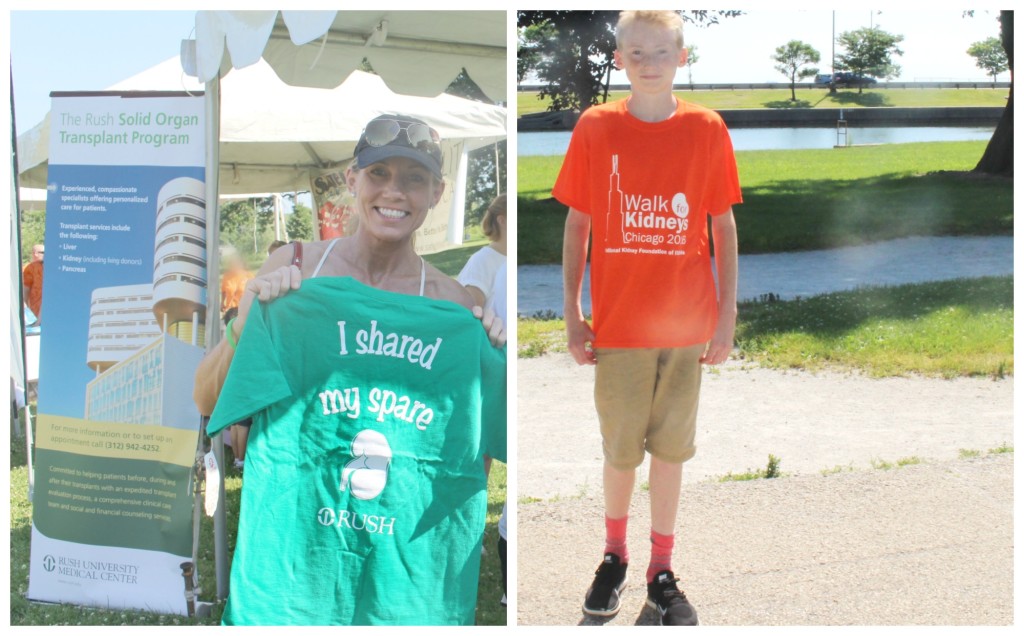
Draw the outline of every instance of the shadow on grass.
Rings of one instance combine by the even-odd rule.
[[[766,108],[777,109],[791,109],[812,108],[813,106],[808,100],[801,99],[794,101],[786,99],[788,100],[780,100],[764,102],[762,106]]]
[[[744,190],[744,203],[735,210],[739,232],[740,253],[746,254],[832,248],[857,245],[910,236],[989,235],[1011,234],[1013,230],[1012,181],[976,179],[962,173],[934,173],[925,175],[891,175],[852,180],[780,180]]]
[[[943,172],[924,175],[893,175],[850,180],[787,179],[744,189],[744,203],[735,208],[740,254],[770,253],[852,246],[910,236],[1002,235],[1013,233],[1013,182],[1006,179],[979,178],[970,173]],[[520,198],[519,203],[519,264],[560,263],[566,207],[553,199]]]
[[[850,89],[840,89],[834,94],[830,96],[832,101],[842,106],[880,107],[893,105],[886,95],[880,92],[876,92],[858,93],[856,88]]]
[[[1013,277],[990,277],[978,279],[946,281],[840,292],[791,301],[764,301],[741,303],[740,311],[741,319],[738,339],[751,341],[768,336],[797,331],[825,338],[842,336],[869,321],[888,320],[912,320],[931,313],[955,307],[966,310],[970,315],[1013,308]]]

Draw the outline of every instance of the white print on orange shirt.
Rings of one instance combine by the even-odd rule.
[[[678,192],[670,198],[657,194],[650,196],[626,193],[620,189],[620,179],[618,155],[612,155],[612,169],[609,181],[609,196],[608,211],[606,215],[606,244],[613,224],[615,215],[619,216],[622,242],[625,246],[639,244],[647,246],[658,246],[662,245],[681,246],[686,245],[686,237],[683,233],[688,229],[689,204],[684,193]],[[660,253],[683,254],[682,250]],[[614,252],[627,252],[624,248]]]

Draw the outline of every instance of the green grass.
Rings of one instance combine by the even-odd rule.
[[[11,446],[10,494],[11,533],[10,590],[10,625],[219,625],[224,603],[214,605],[212,616],[205,618],[191,618],[131,610],[114,610],[29,602],[26,598],[31,536],[31,505],[27,497],[28,475],[24,440],[13,439]],[[507,491],[507,470],[504,464],[493,461],[489,476],[487,516],[476,615],[477,625],[506,625],[507,610],[500,605],[502,586],[500,562],[497,546],[497,527]],[[214,562],[212,520],[204,515],[202,519],[198,567],[202,589],[200,600],[210,602],[214,600],[216,585]],[[229,467],[225,476],[228,551],[234,549],[242,481],[236,469]],[[226,463],[231,466],[232,455],[228,449]]]
[[[787,89],[729,90],[707,91],[675,91],[675,95],[684,100],[714,109],[808,108],[891,107],[1005,106],[1008,89],[866,89],[861,94],[855,90],[843,89],[832,95],[824,88],[798,88],[796,92],[797,102],[791,102],[791,92]],[[547,101],[539,98],[537,92],[518,92],[517,97],[517,116],[547,110]],[[611,91],[609,95],[609,102],[628,97],[628,91]]]
[[[461,246],[433,254],[425,255],[424,259],[446,274],[453,277],[457,277],[462,268],[468,260],[470,256],[490,242],[486,239],[480,239],[479,238],[466,242]]]
[[[781,462],[779,458],[769,453],[768,462],[765,468],[738,473],[734,473],[730,472],[717,478],[719,482],[742,481],[749,481],[757,479],[772,479],[784,476],[779,469]]]
[[[851,463],[846,465],[836,465],[831,468],[823,469],[819,472],[824,476],[839,474],[845,472],[853,472],[854,468],[851,461]]]
[[[1004,442],[1001,446],[994,448],[988,450],[989,454],[995,454],[1014,453],[1014,447]]]
[[[872,459],[871,462],[872,467],[879,470],[890,470],[896,468],[901,468],[910,465],[914,465],[923,463],[922,459],[916,456],[910,456],[908,457],[900,458],[893,462],[881,459]]]
[[[986,142],[939,142],[858,147],[830,150],[747,151],[736,153],[744,203],[735,207],[740,254],[835,248],[909,236],[1013,234],[1013,182],[1009,179],[983,177],[969,173],[983,153]],[[518,255],[520,264],[560,262],[566,208],[549,196],[562,162],[562,156],[548,157],[520,157],[518,165],[520,226],[530,230],[519,234]]]
[[[961,448],[959,451],[959,458],[964,459],[975,458],[981,456],[981,451],[974,449],[968,449]]]
[[[764,367],[818,370],[827,367],[858,370],[875,377],[914,374],[945,377],[972,376],[1002,377],[1013,372],[1013,277],[994,277],[864,289],[823,295],[793,301],[744,303],[741,307],[736,339],[742,356]]]
[[[855,370],[877,377],[917,374],[942,377],[975,376],[1002,377],[1013,374],[1013,277],[993,277],[845,291],[790,301],[760,301],[741,304],[737,329],[738,356],[768,368],[820,370],[824,369]],[[563,319],[518,318],[518,357],[525,358],[566,351]]]

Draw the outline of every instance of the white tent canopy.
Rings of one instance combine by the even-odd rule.
[[[227,69],[247,67],[262,57],[287,84],[326,88],[336,87],[366,59],[392,90],[402,94],[429,96],[440,95],[464,67],[477,85],[494,101],[506,101],[507,20],[505,11],[378,11],[198,11],[196,17],[196,35],[194,48],[183,49],[183,66],[202,81],[209,81]]]
[[[243,194],[308,190],[310,173],[350,159],[363,124],[381,113],[404,113],[420,117],[434,127],[445,140],[465,139],[470,150],[505,138],[506,109],[445,94],[432,98],[398,95],[389,90],[379,76],[355,70],[341,86],[333,90],[283,85],[266,62],[260,59],[252,66],[232,72],[221,80],[220,194]],[[200,92],[204,86],[197,80],[182,73],[178,58],[173,58],[108,88],[113,91],[181,90]],[[46,161],[49,143],[49,114],[42,123],[17,138],[22,186],[46,187]]]

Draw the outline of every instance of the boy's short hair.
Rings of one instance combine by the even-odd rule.
[[[667,28],[675,32],[677,44],[680,49],[684,48],[683,29],[683,19],[677,11],[665,10],[629,10],[621,12],[615,28],[616,45],[619,50],[623,48],[622,39],[624,31],[635,22],[645,22]]]

